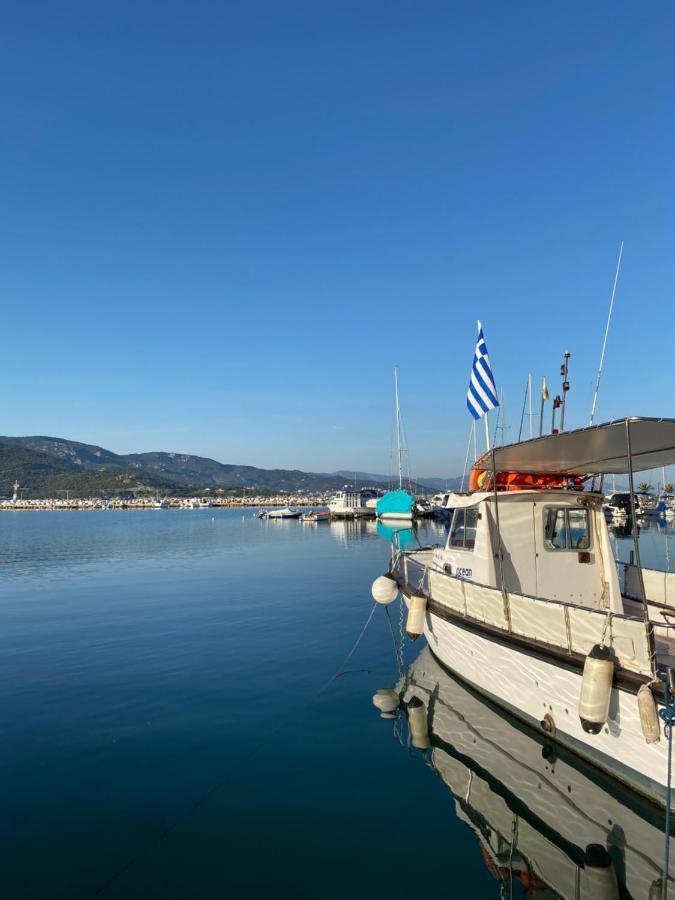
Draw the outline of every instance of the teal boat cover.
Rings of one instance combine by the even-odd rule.
[[[409,514],[413,507],[415,500],[407,491],[400,490],[386,492],[377,502],[376,507],[376,512],[378,516],[397,513]]]

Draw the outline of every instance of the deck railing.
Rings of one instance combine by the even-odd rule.
[[[653,675],[653,669],[647,628],[642,618],[613,613],[608,609],[593,609],[572,604],[513,592],[503,592],[499,589],[465,580],[444,572],[433,565],[430,554],[421,560],[402,551],[393,559],[393,571],[398,580],[410,589],[421,592],[452,613],[474,622],[484,623],[494,628],[574,654],[587,655],[594,645],[603,642],[612,647],[616,661],[621,668],[644,675]]]

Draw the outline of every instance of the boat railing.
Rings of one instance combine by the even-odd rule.
[[[394,559],[392,572],[401,586],[423,594],[453,617],[460,617],[527,640],[532,643],[545,645],[571,655],[586,656],[594,645],[602,643],[612,647],[619,668],[642,675],[653,676],[654,663],[648,631],[642,617],[612,612],[609,608],[598,609],[500,589],[461,578],[446,572],[434,565],[430,553],[421,560],[415,558],[416,554],[401,552]]]

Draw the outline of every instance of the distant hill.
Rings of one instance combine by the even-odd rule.
[[[269,470],[243,465],[223,464],[211,459],[197,456],[163,452],[149,452],[151,453],[133,454],[124,457],[130,467],[172,480],[181,484],[200,484],[212,487],[245,487],[274,490],[327,490],[343,488],[346,479],[339,475],[308,473],[298,470],[273,469]]]
[[[307,491],[316,492],[337,490],[357,479],[360,486],[382,486],[388,479],[383,476],[354,477],[353,473],[309,473],[298,470],[266,469],[242,465],[224,464],[212,459],[193,455],[168,452],[154,452],[120,455],[95,445],[46,436],[9,437],[0,437],[0,494],[10,493],[13,481],[18,480],[26,497],[49,496],[69,491],[74,495],[95,496],[126,490],[172,493],[198,493],[206,490],[221,489],[239,492],[246,488],[257,490],[262,493]],[[415,490],[424,490],[420,485],[412,485]]]
[[[102,494],[112,494],[127,490],[164,492],[173,489],[175,485],[144,473],[134,473],[124,466],[102,465],[100,469],[87,468],[62,454],[54,455],[22,446],[15,441],[9,442],[0,437],[0,494],[11,495],[13,482],[18,481],[25,497],[61,496],[69,493],[75,496],[98,496]]]

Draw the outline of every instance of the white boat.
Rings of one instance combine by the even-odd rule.
[[[443,521],[447,521],[451,519],[454,512],[454,502],[455,492],[449,491],[442,494],[435,495],[432,499],[433,514],[435,518]]]
[[[271,519],[297,519],[302,515],[301,511],[288,507],[280,509],[267,510],[263,517]]]
[[[475,463],[474,472],[489,472],[482,489],[456,499],[456,508],[445,547],[395,552],[390,573],[409,607],[407,631],[424,634],[433,653],[461,678],[550,738],[661,805],[666,801],[667,748],[657,711],[665,702],[660,672],[675,664],[675,644],[667,623],[675,617],[675,575],[640,567],[638,528],[633,530],[636,564],[621,564],[621,582],[599,494],[579,490],[583,476],[632,473],[675,463],[675,420],[627,419],[496,448]]]
[[[618,492],[614,491],[605,497],[603,501],[603,508],[607,515],[618,519],[630,517],[631,508],[630,501],[630,494],[627,492]],[[637,495],[635,495],[636,501],[637,504]]]
[[[378,691],[373,700],[386,718],[395,717],[396,735],[406,720],[412,746],[426,751],[423,757],[413,755],[432,769],[455,801],[456,814],[476,835],[486,864],[501,886],[500,896],[513,896],[511,880],[520,881],[528,896],[587,900],[660,897],[665,829],[662,816],[648,803],[606,778],[596,777],[594,770],[547,738],[481,697],[442,668],[426,647],[404,674],[394,690]],[[670,854],[673,859],[675,838],[670,837]]]
[[[666,506],[665,502],[651,493],[637,491],[636,495],[638,507],[638,515],[647,516],[660,516],[665,512]]]
[[[330,513],[337,517],[351,518],[358,517],[368,517],[376,515],[374,506],[379,496],[377,492],[371,489],[346,489],[339,491],[329,500],[328,507]]]
[[[154,506],[155,509],[169,509],[171,504],[169,498],[163,498],[163,499],[155,501]]]
[[[330,510],[317,510],[304,513],[301,517],[301,521],[305,523],[309,523],[330,522],[331,518],[331,514]]]

